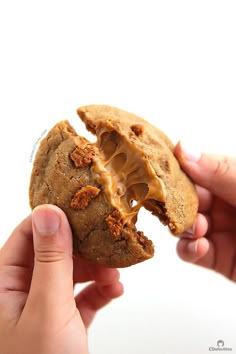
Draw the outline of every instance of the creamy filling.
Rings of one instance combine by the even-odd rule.
[[[134,143],[127,141],[126,138],[119,135],[114,131],[101,131],[98,135],[98,140],[97,145],[99,149],[99,155],[94,158],[93,172],[97,175],[98,182],[103,185],[106,195],[113,206],[121,212],[125,222],[131,226],[136,223],[138,212],[143,205],[156,201],[161,202],[165,202],[165,188],[163,182],[157,175],[144,154],[140,153]]]

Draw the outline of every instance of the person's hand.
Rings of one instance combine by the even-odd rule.
[[[216,271],[222,274],[231,280],[236,282],[236,158],[221,156],[202,154],[198,156],[190,153],[178,143],[175,148],[175,154],[179,161],[183,169],[192,179],[196,184],[199,200],[199,211],[196,222],[192,229],[185,233],[178,242],[177,247],[177,251],[180,257],[184,260]]]
[[[50,205],[44,205],[34,209],[33,213],[24,220],[14,231],[6,243],[0,251],[0,354],[88,354],[88,348],[86,331],[96,312],[111,300],[121,295],[123,291],[122,285],[119,281],[119,275],[118,270],[93,265],[83,260],[72,257],[72,239],[71,230],[65,215],[58,207]],[[92,282],[74,298],[74,283]]]

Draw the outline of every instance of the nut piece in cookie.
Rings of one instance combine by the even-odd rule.
[[[84,148],[83,149],[78,146],[77,146],[74,151],[70,154],[70,156],[76,167],[84,167],[92,162],[93,157],[95,154],[94,150],[91,146],[87,146]]]
[[[115,210],[105,219],[109,229],[110,233],[116,237],[120,236],[122,232],[123,228],[123,220],[122,216],[118,210]]]
[[[92,186],[88,185],[84,187],[83,187],[76,193],[71,202],[71,207],[74,209],[84,209],[89,205],[90,201],[94,198],[99,194],[100,190],[99,188]]]
[[[194,223],[198,207],[198,198],[193,184],[181,169],[173,153],[173,145],[166,135],[143,119],[114,107],[93,105],[84,107],[78,109],[78,113],[88,130],[97,135],[97,142],[91,143],[77,134],[67,121],[59,122],[42,141],[39,148],[35,159],[30,182],[30,204],[32,208],[40,204],[49,203],[57,205],[66,213],[73,232],[74,253],[96,263],[111,267],[126,267],[151,258],[154,254],[154,248],[152,242],[140,231],[136,229],[137,216],[140,208],[144,207],[159,218],[163,224],[168,226],[172,234],[181,234]]]

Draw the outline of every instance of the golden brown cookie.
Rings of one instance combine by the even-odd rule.
[[[193,184],[182,170],[173,154],[173,145],[165,134],[149,123],[134,115],[113,107],[93,105],[78,109],[78,114],[85,124],[88,130],[97,135],[97,143],[91,143],[84,138],[79,136],[67,121],[60,122],[51,130],[41,143],[34,162],[30,186],[30,204],[32,208],[40,204],[49,203],[57,205],[66,213],[73,232],[74,246],[74,252],[91,261],[111,267],[125,267],[145,260],[152,257],[154,253],[153,244],[135,226],[139,209],[143,206],[159,218],[170,230],[174,234],[180,234],[190,227],[195,221],[198,205],[197,195]]]

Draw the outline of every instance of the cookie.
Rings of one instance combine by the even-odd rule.
[[[97,136],[97,143],[92,143],[77,134],[73,127],[66,121],[59,122],[42,141],[35,158],[31,177],[29,194],[31,209],[40,204],[50,203],[58,206],[66,213],[73,232],[74,253],[96,263],[111,267],[126,267],[141,262],[150,258],[154,255],[154,247],[151,241],[142,232],[137,230],[135,225],[140,208],[144,207],[160,219],[163,224],[168,226],[172,234],[178,235],[184,232],[194,223],[198,207],[198,200],[194,185],[183,171],[173,154],[173,145],[166,135],[148,122],[132,114],[110,106],[91,105],[78,109],[78,114],[86,126],[88,130]]]

